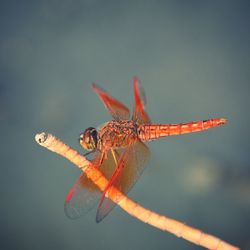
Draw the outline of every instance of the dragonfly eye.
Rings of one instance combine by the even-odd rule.
[[[89,128],[87,128],[84,132],[80,134],[79,142],[81,146],[85,149],[90,151],[96,149],[97,147],[97,130],[95,128],[91,127]]]

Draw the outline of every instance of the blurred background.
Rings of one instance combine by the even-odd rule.
[[[78,134],[89,126],[97,126],[111,118],[91,89],[91,83],[95,82],[131,108],[132,104],[131,78],[136,75],[140,78],[147,96],[147,110],[153,122],[162,123],[177,123],[223,116],[229,120],[228,125],[203,132],[161,139],[150,143],[151,159],[147,168],[128,196],[148,208],[184,222],[239,246],[243,249],[250,249],[250,195],[249,128],[250,86],[249,82],[250,6],[248,1],[150,1],[44,0],[40,1],[1,1],[0,16],[0,89],[1,163],[0,186],[1,191],[0,222],[0,249],[120,249],[202,249],[194,245],[136,220],[117,208],[100,224],[95,223],[96,208],[78,220],[70,220],[65,216],[63,206],[65,196],[80,174],[79,170],[66,160],[38,146],[34,140],[35,133],[44,131],[52,133],[79,151],[84,153],[78,145]]]

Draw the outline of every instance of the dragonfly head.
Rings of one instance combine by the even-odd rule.
[[[85,131],[80,134],[79,141],[80,145],[85,149],[89,151],[91,151],[97,148],[97,142],[98,134],[96,129],[92,127],[90,127],[85,130]]]

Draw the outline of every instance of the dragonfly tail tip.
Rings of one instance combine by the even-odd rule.
[[[221,124],[225,124],[229,121],[227,119],[223,118],[220,119]]]

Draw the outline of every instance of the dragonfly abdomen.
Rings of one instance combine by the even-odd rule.
[[[186,123],[174,124],[143,124],[138,126],[138,134],[140,139],[144,141],[148,141],[156,139],[160,137],[183,134],[201,131],[204,130],[214,127],[219,126],[226,123],[226,119],[220,118],[216,118],[212,119],[206,120]]]

